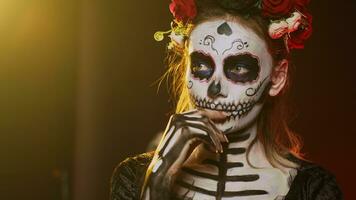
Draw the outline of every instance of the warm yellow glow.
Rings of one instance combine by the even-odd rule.
[[[21,42],[25,42],[29,40],[39,40],[39,38],[47,37],[51,28],[51,21],[53,22],[50,16],[50,9],[47,9],[49,5],[45,6],[39,2],[27,1],[22,1],[0,0],[0,36],[1,43],[6,42],[13,43],[9,45],[14,45],[18,46]]]

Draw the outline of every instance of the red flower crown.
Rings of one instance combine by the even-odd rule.
[[[299,49],[304,48],[304,43],[310,36],[312,32],[312,17],[306,8],[310,0],[215,0],[224,8],[249,15],[257,10],[258,10],[263,17],[271,21],[269,32],[270,36],[274,39],[280,38],[283,36],[286,42],[287,49]],[[197,14],[197,9],[195,0],[172,0],[169,8],[176,21],[183,24],[187,24],[194,20]]]

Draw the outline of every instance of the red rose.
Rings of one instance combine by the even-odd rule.
[[[188,21],[194,19],[197,13],[196,5],[195,4],[195,0],[172,0],[171,5],[170,3],[169,8],[174,17],[179,21],[187,22]]]
[[[312,18],[311,14],[307,13],[303,13],[304,16],[303,19],[304,20],[297,31],[290,33],[290,37],[288,40],[288,47],[291,49],[300,49],[304,48],[304,44],[307,39],[311,36],[312,32]]]
[[[274,18],[280,18],[287,15],[291,13],[295,6],[295,0],[263,0],[262,3],[262,14],[267,17]],[[302,1],[304,0],[300,0],[298,1]]]

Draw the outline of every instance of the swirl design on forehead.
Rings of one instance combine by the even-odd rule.
[[[210,35],[206,35],[203,40],[202,38],[199,43],[200,45],[209,46],[210,46],[211,49],[216,52],[217,55],[220,55],[220,53],[216,48],[214,45],[216,41],[216,39],[214,36]],[[237,50],[241,50],[245,48],[248,48],[249,46],[248,42],[244,41],[241,39],[235,39],[230,45],[230,47],[225,49],[222,54],[222,55],[234,48],[235,45],[236,47]],[[229,37],[231,36],[233,32],[231,28],[228,24],[229,23],[225,22],[219,26],[218,25],[217,32],[217,33],[222,36],[226,36]]]
[[[214,36],[210,35],[206,35],[204,39],[200,41],[199,45],[200,44],[201,45],[208,46],[212,47],[210,48],[217,53],[218,56],[219,54],[218,50],[214,47],[214,44],[216,40]]]
[[[235,44],[237,44],[236,46],[237,50],[242,50],[244,48],[248,48],[249,46],[247,42],[245,40],[245,42],[240,39],[238,39],[234,40],[231,44],[231,46],[223,51],[223,55],[228,51],[229,51],[233,48]]]

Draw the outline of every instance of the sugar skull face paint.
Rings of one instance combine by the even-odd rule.
[[[189,43],[189,67],[187,67],[187,75],[186,79],[191,98],[195,107],[205,109],[220,130],[226,132],[240,129],[254,121],[260,112],[263,105],[261,98],[270,81],[270,76],[272,69],[272,58],[268,50],[266,43],[252,30],[234,21],[218,20],[204,22],[195,27],[190,36]]]

